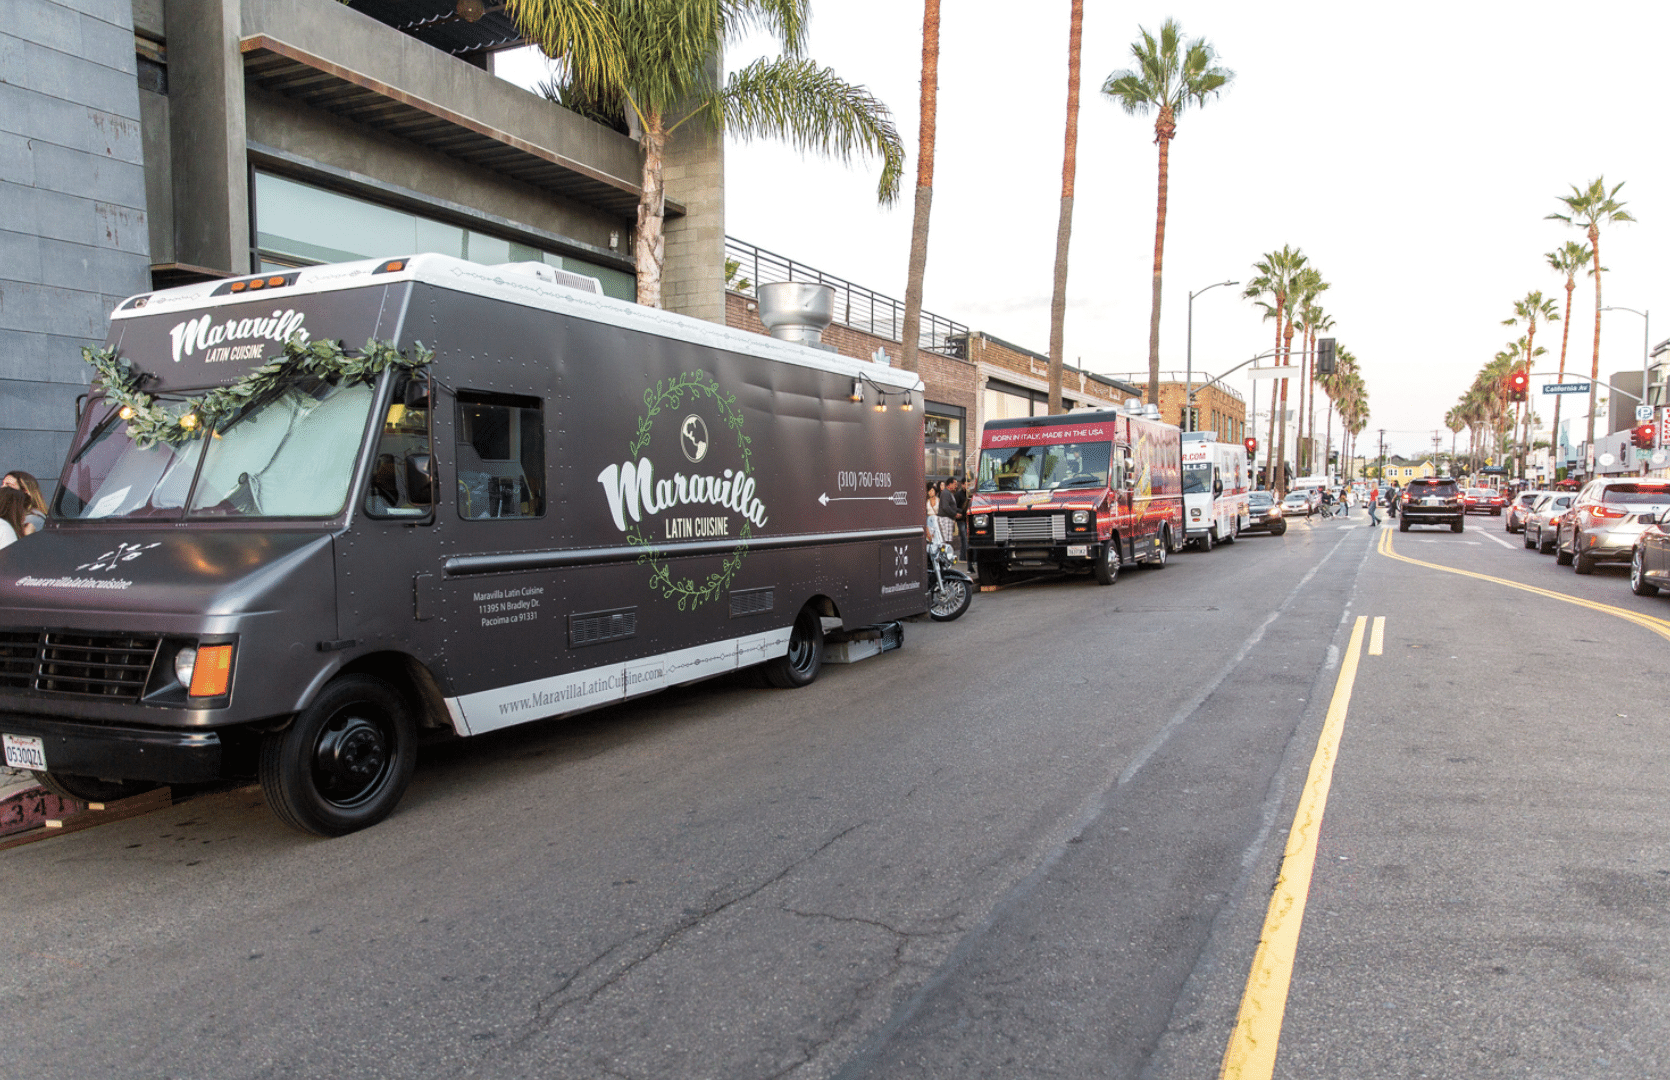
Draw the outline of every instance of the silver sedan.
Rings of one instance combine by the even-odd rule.
[[[1532,507],[1527,517],[1523,531],[1524,545],[1528,550],[1533,548],[1544,554],[1553,554],[1559,521],[1569,509],[1574,496],[1570,493],[1549,493],[1543,495]]]

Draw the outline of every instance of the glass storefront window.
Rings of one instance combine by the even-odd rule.
[[[636,296],[635,277],[630,273],[571,257],[267,173],[256,172],[254,193],[262,270],[425,252],[434,252],[489,265],[516,261],[534,261],[600,279],[605,295],[632,301]]]

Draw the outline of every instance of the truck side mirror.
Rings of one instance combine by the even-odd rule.
[[[405,385],[403,404],[409,409],[429,410],[431,393],[429,379],[422,375],[411,375]]]

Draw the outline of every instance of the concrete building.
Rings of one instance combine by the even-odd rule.
[[[484,263],[535,260],[596,276],[610,295],[631,299],[636,288],[631,250],[642,160],[636,141],[492,75],[493,54],[523,44],[510,20],[491,3],[472,21],[454,0],[9,0],[0,42],[0,240],[7,255],[0,271],[0,468],[23,467],[47,480],[56,476],[68,441],[76,396],[89,380],[78,347],[103,339],[105,316],[124,295],[198,280],[350,258],[438,251]],[[716,322],[725,320],[722,140],[691,122],[670,142],[667,165],[666,307]]]

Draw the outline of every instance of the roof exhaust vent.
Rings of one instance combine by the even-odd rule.
[[[778,282],[759,285],[756,289],[759,319],[774,338],[794,342],[829,351],[835,351],[833,346],[824,345],[821,339],[822,330],[831,324],[833,317],[834,289],[830,286],[805,282]]]
[[[1128,413],[1135,413],[1140,414],[1143,410],[1143,404],[1140,398],[1127,398],[1124,404],[1124,411]]]
[[[1161,419],[1161,414],[1159,408],[1156,404],[1151,403],[1143,406],[1142,415],[1146,418],[1156,420]]]

